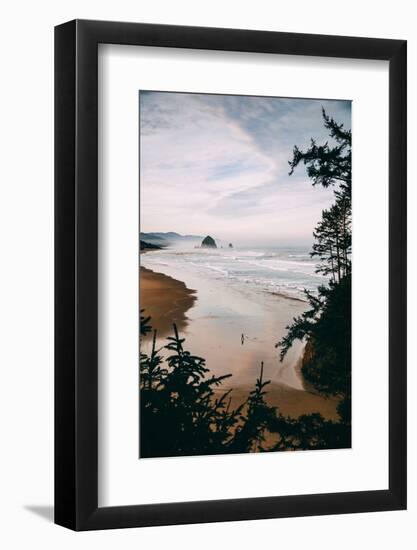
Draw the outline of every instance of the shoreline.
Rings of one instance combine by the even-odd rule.
[[[188,320],[186,313],[194,304],[197,299],[195,290],[189,289],[184,282],[175,279],[165,274],[140,266],[140,308],[145,310],[144,314],[151,317],[152,328],[157,331],[158,336],[164,336],[171,332],[173,323],[177,325],[178,329],[182,330],[186,327]]]
[[[207,367],[213,375],[233,374],[216,392],[220,393],[232,389],[232,402],[236,404],[243,402],[253,388],[262,360],[265,366],[265,379],[272,380],[267,389],[266,399],[269,404],[277,407],[283,415],[296,418],[303,414],[319,412],[328,420],[338,419],[336,408],[339,400],[321,396],[306,386],[300,370],[304,346],[301,342],[295,344],[282,364],[278,359],[278,353],[274,345],[286,331],[287,324],[307,306],[303,301],[282,295],[247,292],[240,294],[220,281],[192,278],[189,273],[180,273],[170,267],[169,275],[155,270],[167,268],[161,265],[152,268],[140,267],[140,285],[141,307],[151,318],[151,325],[157,329],[158,346],[166,344],[165,338],[172,330],[172,322],[176,323],[186,340],[185,347],[194,354],[205,358]],[[148,335],[141,342],[145,349],[151,340]]]

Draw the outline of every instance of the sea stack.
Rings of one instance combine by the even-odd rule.
[[[231,248],[233,248],[233,244],[231,243],[229,243],[228,247]]]
[[[217,246],[215,240],[210,236],[206,236],[203,240],[201,244],[201,248],[217,248]]]

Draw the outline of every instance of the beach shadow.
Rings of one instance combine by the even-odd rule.
[[[54,519],[54,507],[51,505],[26,505],[25,504],[24,509],[42,518],[51,523],[53,523]]]

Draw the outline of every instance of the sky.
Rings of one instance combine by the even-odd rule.
[[[321,212],[332,203],[334,191],[312,186],[301,164],[290,177],[288,162],[292,157],[293,145],[306,149],[313,137],[320,143],[331,141],[323,125],[321,107],[338,122],[342,122],[346,128],[351,128],[351,105],[349,101],[321,100],[164,92],[141,91],[139,95],[140,109],[140,225],[143,232],[174,231],[182,234],[211,235],[216,238],[240,244],[291,245],[311,245],[313,229],[321,217]]]

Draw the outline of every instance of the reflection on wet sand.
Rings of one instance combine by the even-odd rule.
[[[298,367],[303,348],[301,343],[295,344],[281,364],[275,344],[286,333],[286,327],[294,317],[302,313],[308,304],[279,295],[250,291],[242,292],[228,286],[221,281],[202,280],[185,273],[177,273],[171,268],[169,274],[160,273],[141,267],[140,274],[140,306],[152,319],[153,328],[157,328],[158,346],[165,344],[175,322],[185,339],[185,348],[194,354],[205,358],[207,366],[215,376],[229,373],[233,376],[225,381],[221,391],[232,388],[232,404],[241,403],[252,389],[262,361],[264,365],[265,378],[271,380],[266,398],[269,404],[278,407],[281,413],[295,418],[303,414],[319,412],[327,419],[337,419],[337,399],[326,398],[306,390]],[[142,338],[141,347],[144,352],[148,352],[151,338]]]

